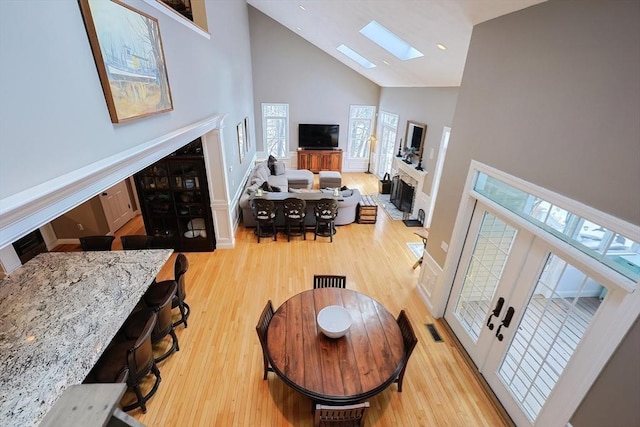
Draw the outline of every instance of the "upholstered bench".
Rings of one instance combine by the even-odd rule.
[[[288,188],[304,189],[308,189],[312,188],[313,184],[314,175],[311,171],[302,169],[288,169],[286,172],[286,176],[288,183]]]
[[[320,188],[331,188],[342,187],[342,180],[340,172],[334,171],[319,171],[319,184]]]

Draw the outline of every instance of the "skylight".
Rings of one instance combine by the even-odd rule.
[[[345,45],[343,43],[336,49],[363,67],[369,69],[377,66],[371,62],[367,59],[362,56]]]
[[[407,60],[424,56],[422,53],[410,45],[399,37],[383,26],[375,21],[372,21],[359,31],[359,32],[401,60]]]

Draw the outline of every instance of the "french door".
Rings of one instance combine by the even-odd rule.
[[[479,370],[514,421],[519,426],[545,424],[564,403],[559,399],[551,399],[552,392],[560,387],[570,393],[570,381],[560,380],[596,314],[607,289],[592,278],[586,265],[511,221],[508,216],[493,210],[480,201],[476,202],[450,298],[445,313],[445,318]]]

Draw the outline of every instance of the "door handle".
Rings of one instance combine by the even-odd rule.
[[[500,332],[502,327],[508,328],[510,325],[512,319],[515,312],[515,310],[513,307],[509,307],[503,320],[496,332],[496,336],[500,342],[501,341],[502,341],[504,337]]]
[[[498,300],[494,309],[489,317],[487,321],[487,326],[489,330],[493,330],[494,329],[494,325],[495,324],[491,323],[492,317],[497,317],[499,316],[503,306],[505,299],[501,297]]]
[[[107,192],[104,192],[100,195],[105,196],[109,195],[108,194]]]

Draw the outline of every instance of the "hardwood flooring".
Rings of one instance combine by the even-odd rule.
[[[395,384],[370,400],[365,426],[510,426],[495,406],[443,325],[432,318],[420,298],[416,288],[420,268],[411,269],[416,259],[405,243],[422,241],[401,221],[393,220],[379,207],[376,224],[352,224],[339,227],[332,244],[327,237],[313,241],[313,233],[308,233],[306,242],[297,236],[289,244],[281,233],[276,241],[264,238],[259,245],[252,229],[238,228],[235,249],[205,253],[186,253],[191,266],[186,275],[187,301],[192,308],[187,328],[177,327],[181,349],[159,365],[163,379],[157,392],[147,404],[147,414],[135,409],[129,414],[149,426],[309,426],[313,424],[310,402],[289,388],[273,373],[269,373],[268,380],[262,381],[262,351],[255,329],[261,311],[268,299],[277,307],[294,294],[312,288],[313,274],[338,274],[347,276],[347,287],[370,295],[396,316],[402,308],[407,311],[419,341],[409,361],[401,394]],[[362,173],[343,173],[343,185],[360,189],[363,194],[377,194],[376,176]],[[116,234],[133,234],[144,232],[138,217]],[[445,342],[435,342],[425,326],[433,322]],[[160,279],[171,278],[174,255],[159,275]],[[78,250],[72,245],[63,245],[61,250]]]

